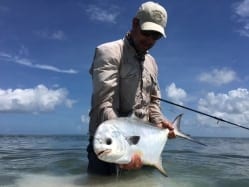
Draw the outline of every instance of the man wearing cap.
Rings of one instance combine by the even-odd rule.
[[[167,19],[167,12],[162,6],[154,2],[146,2],[141,5],[135,17],[132,22],[132,28],[126,35],[124,39],[119,40],[102,44],[96,48],[93,62],[90,71],[92,77],[93,89],[91,104],[89,131],[89,144],[87,149],[89,162],[88,167],[88,172],[91,173],[109,175],[116,173],[117,168],[130,169],[136,169],[141,168],[142,164],[139,155],[134,155],[131,163],[119,166],[101,161],[98,159],[93,150],[93,136],[99,124],[106,120],[123,116],[128,116],[133,113],[144,121],[148,121],[161,128],[170,128],[169,138],[175,137],[172,125],[163,115],[160,109],[160,102],[151,96],[153,95],[160,98],[160,91],[157,79],[158,75],[158,68],[155,60],[148,52],[160,38],[166,37],[165,30]]]

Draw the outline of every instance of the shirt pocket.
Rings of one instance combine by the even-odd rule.
[[[136,66],[129,64],[123,64],[122,68],[120,70],[120,88],[121,94],[135,95],[133,94],[135,94],[138,87],[139,81],[139,77],[140,77],[138,68],[136,68]]]
[[[120,78],[124,80],[130,80],[128,79],[132,80],[138,78],[139,74],[138,69],[133,65],[126,63],[128,64],[123,64],[121,69],[120,70]]]

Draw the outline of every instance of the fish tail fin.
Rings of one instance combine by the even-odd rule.
[[[163,168],[162,162],[162,158],[160,158],[158,162],[155,166],[164,176],[168,177],[166,170]]]
[[[199,144],[204,146],[208,146],[207,145],[203,143],[196,140],[195,140],[188,135],[187,135],[180,131],[180,125],[181,119],[183,115],[184,114],[181,114],[177,116],[173,122],[174,130],[175,135],[188,140]]]

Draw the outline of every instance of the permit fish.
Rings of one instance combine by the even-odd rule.
[[[100,124],[95,133],[93,143],[94,151],[98,158],[103,161],[111,163],[122,164],[126,164],[130,163],[133,155],[136,154],[140,155],[143,165],[147,165],[152,166],[158,169],[163,175],[167,176],[166,170],[163,167],[161,154],[164,148],[168,138],[169,130],[160,128],[157,127],[148,122],[145,122],[138,118],[134,116],[130,117],[121,117],[113,119],[107,120]],[[205,145],[191,138],[191,137],[180,132],[180,122],[182,117],[182,113],[175,118],[173,122],[174,130],[175,135],[189,140],[200,144]]]

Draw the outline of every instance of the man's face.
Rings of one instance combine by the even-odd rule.
[[[159,32],[153,31],[141,30],[140,26],[138,21],[133,24],[133,40],[138,51],[142,52],[146,52],[148,50],[153,47],[157,40],[159,40],[162,36]]]

